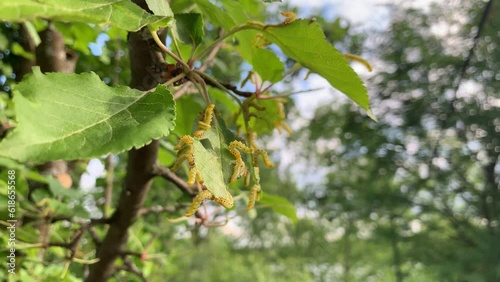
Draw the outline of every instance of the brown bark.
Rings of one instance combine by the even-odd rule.
[[[16,74],[16,79],[15,77],[16,82],[20,82],[25,75],[31,72],[32,66],[36,65],[35,64],[35,60],[31,59],[27,59],[23,57],[19,56],[18,58],[18,62],[12,65],[14,73]],[[19,31],[19,43],[25,51],[30,53],[34,53],[36,48],[35,43],[30,36],[27,28],[25,24],[21,24],[21,27]]]
[[[101,281],[105,281],[112,275],[115,270],[115,261],[123,250],[128,238],[128,228],[136,221],[143,203],[151,184],[152,179],[154,175],[154,166],[157,160],[158,146],[158,141],[153,141],[152,143],[140,149],[134,149],[129,152],[127,171],[125,182],[119,201],[118,206],[113,216],[107,233],[97,253],[98,262],[91,267],[90,272],[85,281],[90,282]],[[128,42],[128,46],[130,54],[132,79],[131,80],[131,87],[141,90],[148,90],[154,88],[158,84],[151,71],[156,66],[164,62],[163,54],[152,48],[151,43],[148,39],[144,37],[145,31],[141,30],[140,32],[129,33]],[[137,4],[144,8],[146,8],[145,1],[136,1]]]
[[[41,42],[34,51],[36,51],[36,64],[39,65],[42,72],[57,72],[72,73],[75,71],[76,63],[78,58],[73,51],[66,49],[63,36],[53,25],[49,24],[47,28],[39,33]],[[70,169],[67,161],[58,160],[46,163],[38,167],[41,173],[45,175],[51,175],[60,180],[64,187],[71,187],[71,178],[69,174]],[[51,218],[46,218],[39,224],[40,239],[41,243],[48,244],[50,237]],[[24,71],[31,72],[31,68],[34,63],[30,61],[25,61],[21,67],[20,72],[24,75]],[[43,248],[38,255],[39,259],[43,259],[45,252]],[[34,49],[34,45],[31,41],[25,45]]]
[[[61,33],[57,31],[50,23],[47,28],[39,34],[41,42],[36,49],[36,53],[37,65],[39,65],[42,72],[53,72],[74,73],[78,56],[71,50],[67,50],[64,43],[64,39]]]

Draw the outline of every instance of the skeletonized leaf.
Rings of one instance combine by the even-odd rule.
[[[223,197],[228,197],[229,192],[227,188],[228,179],[232,172],[232,162],[233,160],[221,135],[216,128],[212,128],[204,133],[204,138],[200,140],[194,140],[195,160],[196,167],[200,172],[204,181],[204,184],[207,188],[216,198]]]
[[[54,73],[42,74],[39,68],[34,68],[33,73],[14,88],[14,101],[18,125],[16,129],[0,143],[0,156],[12,158],[23,162],[28,161],[36,163],[59,159],[73,159],[95,157],[111,153],[116,153],[136,147],[141,147],[152,140],[169,134],[175,125],[175,105],[171,94],[164,86],[158,86],[153,92],[144,92],[124,86],[110,87],[103,83],[95,73],[71,74]]]

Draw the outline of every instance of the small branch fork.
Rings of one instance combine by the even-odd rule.
[[[98,260],[90,261],[82,260],[77,257],[78,249],[85,234],[89,236],[97,249],[102,245],[102,241],[94,228],[95,226],[113,224],[116,220],[115,216],[97,219],[93,219],[88,222],[83,222],[75,218],[64,216],[55,216],[50,218],[51,224],[59,222],[66,221],[75,224],[81,225],[73,234],[69,242],[53,242],[29,244],[24,248],[63,248],[68,250],[69,254],[66,259],[70,262],[72,261],[84,264],[93,264]],[[161,177],[175,185],[179,190],[188,195],[193,196],[198,193],[198,189],[197,185],[189,185],[181,178],[167,168],[160,165],[154,165],[152,173],[154,177]],[[127,256],[137,256],[144,260],[155,257],[147,253],[152,244],[152,241],[143,252],[123,251],[120,255],[125,264],[119,268],[115,269],[114,276],[120,271],[126,271],[135,274],[141,279],[144,277],[137,267]],[[153,206],[140,208],[139,216],[146,216],[150,214],[174,213],[186,207],[184,206]],[[195,221],[199,224],[210,226],[220,226],[205,222],[207,217],[198,212]],[[184,221],[186,218],[182,218]]]
[[[150,33],[154,41],[160,49],[176,61],[176,64],[168,64],[161,76],[169,81],[163,83],[167,86],[172,84],[177,86],[188,82],[174,94],[174,99],[180,98],[187,90],[191,81],[209,104],[210,100],[207,93],[206,84],[211,86],[238,96],[248,98],[254,95],[259,99],[272,99],[275,97],[261,97],[261,95],[269,90],[274,84],[273,82],[265,88],[261,85],[256,84],[256,91],[253,92],[240,90],[235,86],[229,83],[220,82],[206,74],[204,72],[209,65],[211,65],[217,53],[223,45],[223,41],[238,32],[243,30],[252,29],[261,31],[269,27],[286,25],[286,20],[284,23],[276,25],[267,25],[257,22],[251,22],[235,27],[225,34],[220,36],[211,44],[206,48],[194,56],[192,55],[187,62],[184,61],[167,47],[165,45],[159,37],[157,31],[150,28]],[[208,55],[202,66],[197,69],[193,68],[194,63],[201,59],[208,54]],[[296,69],[294,67],[291,72],[287,72],[284,76],[288,75]],[[174,45],[176,41],[174,37]],[[252,78],[255,75],[251,74]],[[201,88],[197,85],[200,84]]]

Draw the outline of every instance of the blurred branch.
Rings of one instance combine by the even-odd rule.
[[[469,65],[474,54],[474,50],[476,47],[478,43],[480,37],[483,30],[490,11],[492,6],[493,0],[489,0],[484,9],[479,23],[477,32],[474,37],[473,40],[473,44],[469,51],[467,56],[462,65],[460,70],[458,74],[457,81],[455,88],[454,94],[455,98],[460,87],[462,81],[465,75],[465,73]]]
[[[113,184],[114,176],[114,165],[113,154],[112,156],[111,154],[107,156],[106,161],[106,184],[104,196],[103,211],[104,218],[108,216],[110,211],[112,199]]]
[[[95,245],[97,250],[100,246],[101,246],[102,242],[97,233],[92,226],[87,229],[87,230]]]
[[[223,42],[221,42],[215,46],[214,47],[208,56],[204,61],[202,65],[199,69],[200,71],[204,71],[213,64],[215,57],[220,49],[223,45]],[[188,89],[191,84],[192,83],[188,81],[179,89],[174,93],[174,99],[176,100],[186,93]],[[221,36],[221,34],[218,35]]]
[[[18,57],[19,62],[12,65],[15,74],[17,74],[15,78],[16,82],[20,82],[25,75],[31,72],[31,68],[35,65],[35,59],[27,59],[21,56],[15,56]],[[35,43],[33,39],[30,35],[27,25],[25,23],[21,23],[19,33],[19,43],[25,51],[31,53],[35,53],[36,48]]]
[[[55,216],[50,218],[50,223],[53,223],[61,221],[66,221],[74,223],[83,224],[85,224],[87,220],[79,220],[74,217],[62,216]],[[108,218],[104,218],[94,219],[90,219],[90,225],[107,224],[111,223],[113,219],[112,217]]]
[[[128,256],[123,256],[122,259],[124,263],[124,265],[120,267],[117,267],[114,274],[115,274],[121,271],[125,271],[136,275],[141,281],[147,282],[147,280],[143,273]]]
[[[189,186],[187,183],[173,172],[167,168],[157,164],[153,166],[153,173],[155,176],[159,176],[163,178],[177,186],[181,191],[190,195],[196,195],[198,191],[196,185]]]
[[[224,83],[218,82],[227,89],[231,91],[235,94],[239,96],[245,97],[249,97],[254,94],[254,92],[246,91],[242,91],[240,90],[235,86],[231,84],[227,83]],[[211,81],[205,79],[205,82],[209,85],[216,88],[220,88],[220,87]],[[220,89],[223,90],[225,89]]]
[[[157,206],[145,207],[140,210],[139,212],[139,216],[148,215],[146,214],[155,213],[157,214],[166,212],[167,213],[173,213],[180,209],[182,207],[166,206],[158,206],[160,205]]]

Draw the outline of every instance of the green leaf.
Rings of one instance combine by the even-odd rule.
[[[84,22],[94,24],[115,26],[128,31],[136,31],[149,24],[157,24],[166,25],[172,20],[172,16],[159,16],[150,14],[135,4],[128,0],[112,0],[108,1],[96,0],[66,1],[52,0],[19,0],[15,1],[2,1],[0,4],[0,20],[11,22],[22,22],[32,20],[38,18],[67,22]]]
[[[207,0],[195,0],[195,2],[202,12],[204,14],[216,25],[229,29],[235,26],[235,22],[228,13],[217,6],[213,4]]]
[[[193,94],[188,96],[183,96],[178,100],[176,102],[176,114],[177,112],[176,121],[176,126],[174,132],[182,136],[191,134],[193,130],[193,122],[199,114],[199,113],[203,111],[203,107],[195,100]]]
[[[266,3],[279,2],[283,2],[280,0],[262,0],[262,2]]]
[[[285,54],[313,72],[323,76],[334,87],[345,94],[361,106],[365,110],[369,110],[369,100],[366,88],[360,78],[349,65],[344,56],[326,40],[319,24],[304,19],[298,20],[284,26],[268,26],[262,30],[268,39],[268,40],[278,45]]]
[[[0,33],[0,50],[4,50],[7,49],[8,45],[9,45],[9,41],[7,37],[2,33]]]
[[[255,47],[253,43],[255,37],[257,33],[254,31],[246,31],[237,35],[239,43],[238,47],[243,58],[251,64],[256,72],[259,74],[262,80],[271,82],[276,83],[282,79],[282,75],[284,71],[284,64],[280,60],[275,53],[269,50],[264,49]]]
[[[89,46],[89,42],[95,42],[100,32],[100,29],[92,27],[91,25],[84,23],[79,23],[75,22],[70,25],[63,23],[57,23],[56,21],[55,26],[63,35],[67,44],[69,45],[72,50],[78,51],[84,54],[89,55],[91,54]]]
[[[264,110],[260,111],[251,106],[250,111],[258,117],[251,117],[248,124],[252,131],[259,135],[263,135],[267,134],[272,133],[275,128],[277,123],[282,122],[284,119],[280,116],[278,108],[278,101],[274,100],[255,100],[254,102],[258,105],[265,108]],[[242,115],[239,115],[237,121],[238,126],[244,127],[244,120]]]
[[[269,50],[254,47],[252,54],[252,61],[251,63],[255,70],[260,76],[264,81],[268,81],[274,83],[281,81],[283,77],[284,65],[275,53]]]
[[[231,96],[218,88],[213,87],[209,87],[209,93],[212,100],[213,101],[214,101],[216,105],[216,110],[217,108],[220,112],[222,117],[228,117],[226,118],[232,117],[237,114],[240,110],[239,106]]]
[[[176,31],[179,38],[184,44],[190,44],[195,47],[199,45],[203,40],[204,36],[203,21],[201,14],[195,13],[188,13],[184,14],[175,14],[176,27]]]
[[[34,24],[30,22],[24,22],[24,24],[27,30],[30,37],[33,41],[34,45],[37,46],[41,43],[41,40]]]
[[[95,73],[71,74],[54,73],[42,74],[39,68],[33,68],[33,74],[24,79],[15,89],[14,99],[18,127],[0,143],[0,156],[9,157],[23,162],[28,161],[36,163],[59,159],[72,159],[96,157],[112,153],[117,153],[134,147],[139,148],[155,139],[169,134],[175,125],[175,106],[171,93],[161,85],[151,92],[144,92],[124,86],[109,87],[103,83]]]
[[[174,163],[175,159],[175,154],[171,151],[168,150],[161,146],[158,152],[158,162],[162,165],[166,167],[169,167]]]
[[[253,0],[241,0],[237,1],[231,0],[221,0],[219,1],[231,16],[237,23],[243,23],[249,20],[264,20],[267,16],[266,10],[266,6],[262,2]]]
[[[20,56],[26,59],[30,60],[34,59],[34,54],[31,53],[24,50],[24,49],[18,42],[14,42],[11,47],[11,50],[13,54]]]
[[[273,195],[267,194],[262,193],[260,201],[258,203],[259,205],[268,206],[272,208],[275,212],[283,215],[287,217],[292,220],[293,223],[296,223],[298,219],[297,220],[296,210],[295,206],[286,199],[282,197]]]
[[[169,5],[168,1],[164,0],[146,0],[146,2],[149,8],[155,15],[172,17],[173,13]]]

